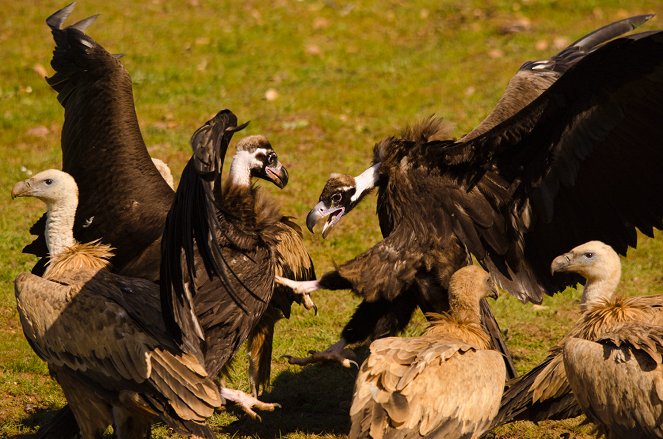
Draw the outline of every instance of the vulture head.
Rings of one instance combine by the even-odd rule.
[[[287,170],[280,162],[269,141],[263,135],[254,135],[241,139],[236,146],[236,152],[231,165],[231,174],[234,181],[239,184],[250,185],[250,177],[257,177],[271,182],[280,188],[286,187],[288,180],[288,174]]]
[[[75,243],[73,235],[73,227],[78,201],[78,187],[73,177],[67,173],[54,169],[50,169],[41,172],[29,179],[16,183],[13,188],[11,194],[13,198],[20,197],[36,197],[45,203],[47,207],[45,233],[46,245],[51,257],[56,256]]]
[[[450,310],[453,315],[467,315],[468,313],[474,316],[480,321],[480,303],[481,299],[488,297],[495,299],[498,297],[496,284],[490,274],[477,265],[468,265],[456,271],[451,277],[449,287],[449,304]]]
[[[586,280],[582,303],[586,304],[600,298],[607,299],[611,298],[618,285],[621,274],[621,263],[618,254],[608,245],[599,241],[591,241],[576,247],[566,253],[555,258],[550,266],[552,274],[559,272],[572,272],[583,276]]]
[[[316,224],[323,218],[328,217],[323,227],[322,234],[324,239],[331,229],[340,219],[354,208],[363,198],[367,194],[374,188],[379,178],[379,163],[369,168],[357,177],[344,174],[332,174],[326,183],[320,196],[319,201],[309,213],[307,217],[307,227],[312,233]]]
[[[78,190],[77,185],[74,179],[68,174],[62,171],[54,169],[50,169],[41,172],[28,179],[16,183],[12,189],[11,194],[12,198],[21,197],[34,197],[39,199],[49,206],[70,198],[77,202]]]

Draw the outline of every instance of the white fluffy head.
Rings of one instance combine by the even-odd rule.
[[[74,179],[68,174],[62,171],[54,169],[49,169],[39,173],[28,179],[19,182],[15,184],[12,190],[12,197],[34,197],[40,199],[49,206],[60,203],[65,203],[78,200],[78,188]]]

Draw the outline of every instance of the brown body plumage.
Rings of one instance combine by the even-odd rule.
[[[581,409],[577,403],[566,376],[562,353],[564,345],[572,338],[595,341],[626,323],[635,323],[663,325],[663,295],[626,297],[616,295],[616,289],[620,278],[621,270],[619,258],[612,248],[600,242],[594,241],[575,248],[570,252],[555,259],[552,270],[559,271],[577,272],[587,279],[581,305],[583,313],[566,337],[552,349],[545,361],[526,374],[510,383],[504,395],[499,415],[495,420],[496,425],[517,420],[529,420],[560,419],[581,415]]]
[[[35,196],[47,203],[46,242],[51,257],[43,278],[24,272],[15,279],[17,306],[25,335],[35,352],[48,363],[51,372],[61,385],[85,439],[100,437],[109,425],[113,425],[116,437],[124,439],[143,438],[149,431],[152,420],[156,415],[180,433],[214,437],[204,422],[222,402],[217,386],[208,376],[201,361],[201,351],[185,352],[168,335],[161,315],[158,285],[149,281],[116,275],[106,270],[113,255],[110,247],[99,242],[81,244],[74,241],[71,226],[74,219],[77,195],[75,183],[69,175],[57,170],[48,170],[14,186],[12,196]]]
[[[390,337],[374,341],[370,348],[371,353],[362,365],[356,383],[350,415],[352,420],[350,438],[403,438],[442,437],[475,438],[484,433],[497,412],[506,374],[505,366],[500,354],[490,349],[490,337],[481,326],[479,300],[490,293],[489,275],[475,265],[461,269],[452,276],[450,291],[450,314],[432,315],[429,327],[422,336],[407,338]]]
[[[564,365],[569,384],[588,419],[596,424],[600,432],[606,435],[608,439],[631,438],[663,438],[663,327],[639,322],[633,322],[616,326],[610,331],[592,340],[577,338],[571,338],[565,343],[563,351]]]

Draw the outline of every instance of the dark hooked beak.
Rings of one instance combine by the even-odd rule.
[[[497,300],[499,295],[497,281],[491,276],[488,281],[489,287],[489,293],[487,297],[489,297],[495,300]]]
[[[314,233],[314,226],[322,219],[329,216],[323,227],[322,233],[322,237],[325,238],[333,226],[338,222],[345,212],[345,208],[343,207],[328,208],[324,201],[320,201],[309,213],[306,221],[307,227],[311,233]]]
[[[11,193],[12,200],[13,198],[24,196],[29,192],[31,188],[30,184],[28,180],[24,180],[24,181],[17,182],[13,187]]]
[[[269,166],[265,168],[265,171],[268,179],[281,189],[282,189],[287,185],[289,177],[287,170],[279,161],[275,166]]]
[[[554,259],[551,264],[551,274],[553,275],[558,272],[563,272],[567,271],[571,264],[572,260],[572,253],[566,253],[559,256]]]

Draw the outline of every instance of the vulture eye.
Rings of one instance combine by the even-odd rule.
[[[275,165],[278,159],[277,154],[273,153],[270,153],[267,157],[268,164],[271,165]]]
[[[51,185],[53,182],[53,180],[51,179],[48,179],[44,180],[44,181],[46,185]]]
[[[594,257],[594,253],[590,252],[586,252],[585,254],[584,252],[584,256],[589,259],[590,259]]]
[[[338,193],[334,193],[331,198],[332,202],[337,203],[338,203],[342,200],[342,196],[341,194],[337,192]]]

